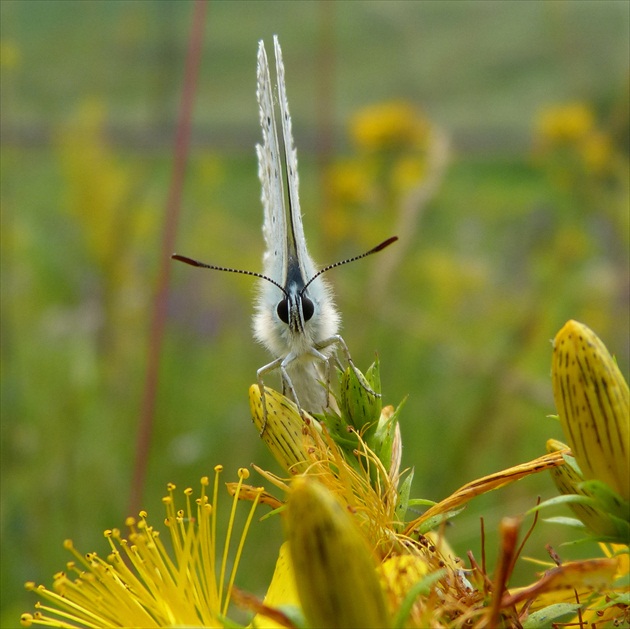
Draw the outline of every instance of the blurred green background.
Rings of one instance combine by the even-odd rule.
[[[302,208],[311,253],[321,265],[358,253],[396,232],[404,239],[376,257],[329,273],[344,320],[343,334],[358,365],[365,369],[379,352],[385,402],[396,404],[409,395],[402,417],[403,465],[415,467],[414,496],[438,500],[470,480],[543,454],[547,437],[561,438],[550,387],[550,340],[568,318],[579,319],[597,332],[628,374],[628,92],[629,6],[627,2],[366,2],[337,3],[209,2],[176,251],[217,264],[259,271],[262,248],[260,195],[254,147],[260,136],[254,87],[257,40],[280,35],[300,166]],[[2,626],[11,628],[34,601],[22,588],[26,579],[48,584],[69,558],[60,543],[69,536],[81,550],[107,552],[102,530],[122,525],[128,510],[138,420],[146,370],[149,326],[173,156],[173,140],[193,6],[190,2],[20,2],[0,2],[2,98],[2,337]],[[228,480],[251,461],[278,473],[249,419],[247,389],[270,356],[253,342],[250,321],[255,285],[249,278],[173,265],[153,437],[143,504],[154,524],[160,523],[166,482],[193,487],[220,462]],[[488,557],[494,556],[498,518],[521,513],[554,491],[550,478],[541,474],[476,501],[449,527],[448,536],[461,557],[470,548],[479,559],[479,516],[486,519]],[[274,518],[253,527],[239,584],[262,595],[282,537]],[[544,558],[544,543],[558,545],[571,536],[543,523],[527,546],[527,554]]]

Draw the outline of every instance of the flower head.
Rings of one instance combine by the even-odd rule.
[[[380,103],[363,109],[355,115],[351,128],[352,139],[361,148],[368,151],[395,150],[421,145],[427,138],[429,126],[426,121],[415,109],[411,104],[403,101],[391,101],[393,102]]]
[[[538,131],[542,139],[550,143],[573,142],[583,139],[592,131],[595,125],[595,117],[590,107],[583,103],[578,102],[549,107],[540,114],[538,122]]]
[[[140,512],[140,519],[128,518],[126,522],[128,532],[125,537],[118,528],[104,531],[111,550],[105,559],[94,553],[80,554],[69,539],[64,544],[74,557],[64,572],[56,573],[52,589],[27,582],[26,588],[33,591],[45,602],[37,602],[35,613],[24,613],[21,618],[22,626],[46,626],[70,629],[112,626],[127,627],[201,626],[222,627],[227,614],[236,573],[246,534],[258,501],[254,500],[228,575],[228,553],[239,492],[235,493],[230,522],[223,549],[218,546],[216,529],[219,477],[223,467],[216,466],[212,498],[206,493],[210,482],[207,477],[202,478],[200,495],[195,499],[191,488],[184,490],[186,508],[177,508],[175,496],[175,485],[168,485],[168,494],[163,500],[166,510],[165,524],[170,534],[170,551],[157,529],[149,524],[147,512]],[[240,469],[239,486],[249,476],[248,470]]]

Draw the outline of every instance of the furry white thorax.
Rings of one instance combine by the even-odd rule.
[[[303,323],[303,331],[292,329],[280,319],[277,313],[278,302],[284,297],[278,288],[267,282],[261,280],[256,312],[253,320],[255,337],[261,343],[276,357],[285,356],[291,352],[297,355],[306,354],[310,348],[339,333],[340,317],[333,303],[330,286],[318,277],[308,288],[308,296],[314,304],[314,315],[310,320]],[[322,352],[328,355],[330,348],[326,348]]]

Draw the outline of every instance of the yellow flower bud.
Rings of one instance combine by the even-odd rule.
[[[286,528],[297,589],[306,619],[311,627],[326,628],[387,627],[391,625],[377,574],[376,563],[364,537],[348,512],[329,490],[313,478],[300,476],[293,481],[286,512]]]
[[[250,408],[254,424],[259,431],[264,427],[262,438],[276,460],[282,468],[292,474],[296,474],[305,470],[310,461],[307,449],[314,444],[305,427],[305,422],[294,403],[278,392],[266,386],[264,400],[267,409],[266,426],[262,407],[263,402],[258,385],[254,384],[249,387]],[[313,426],[316,430],[319,425],[315,419],[307,416]]]
[[[570,319],[555,337],[552,365],[552,380],[554,397],[562,427],[576,460],[586,480],[595,479],[602,481],[626,501],[630,499],[630,416],[629,389],[617,365],[600,339],[586,326]]]

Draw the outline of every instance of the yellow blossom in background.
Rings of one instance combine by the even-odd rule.
[[[103,352],[103,371],[115,381],[121,375],[120,364],[131,364],[137,355],[137,350],[131,338],[141,334],[140,329],[146,327],[146,306],[150,293],[145,273],[138,272],[144,250],[154,234],[159,214],[149,201],[144,177],[118,158],[107,137],[107,109],[99,99],[87,99],[79,106],[70,119],[56,134],[55,141],[64,182],[64,207],[76,238],[73,244],[85,257],[90,294],[98,296],[95,305],[99,316],[94,318],[99,340],[105,340],[98,348]]]
[[[571,223],[567,223],[558,229],[554,235],[552,244],[554,253],[563,264],[569,264],[582,259],[589,254],[593,247],[593,241],[585,231],[579,226]]]
[[[369,200],[372,187],[373,187],[373,174],[367,163],[368,162],[349,159],[345,159],[334,164],[327,174],[327,181],[331,197],[337,202],[350,205],[365,203]]]
[[[128,265],[121,262],[125,259],[124,251],[119,248],[127,242],[134,230],[132,225],[142,216],[137,212],[130,211],[133,181],[128,169],[117,163],[106,139],[105,129],[106,113],[104,105],[95,98],[84,102],[73,117],[72,122],[59,133],[57,139],[63,172],[67,180],[66,206],[69,213],[81,227],[81,235],[85,241],[87,253],[92,257],[100,270],[114,274],[117,281],[123,281],[123,273],[128,273]],[[117,256],[123,256],[117,265]],[[114,271],[118,265],[124,268]]]
[[[613,145],[610,137],[606,134],[600,131],[596,131],[586,136],[579,147],[580,154],[587,170],[596,174],[603,174],[610,169],[613,158]]]
[[[403,150],[422,145],[426,140],[429,129],[428,123],[416,110],[410,103],[403,101],[394,101],[377,104],[367,107],[355,114],[350,126],[351,138],[359,149],[371,152],[378,151]]]
[[[218,489],[222,466],[216,466],[211,497],[207,492],[211,480],[202,477],[200,497],[194,498],[192,488],[185,489],[185,505],[182,509],[176,504],[174,484],[169,485],[168,494],[163,500],[166,510],[165,524],[170,534],[171,551],[154,525],[149,524],[147,512],[141,512],[139,520],[127,518],[128,533],[125,537],[118,529],[104,531],[111,550],[105,559],[94,553],[80,554],[69,539],[64,545],[75,558],[66,565],[66,571],[56,574],[52,589],[27,582],[27,589],[31,590],[43,601],[36,603],[36,612],[22,614],[21,626],[46,626],[67,629],[105,627],[135,627],[139,628],[185,626],[223,627],[246,535],[258,502],[255,497],[237,545],[235,557],[228,556],[233,532],[235,511],[241,490],[235,491],[229,525],[222,548],[218,541],[217,528]],[[250,473],[242,468],[239,472],[239,488]]]
[[[442,175],[448,145],[444,135],[431,123],[414,103],[401,100],[377,103],[360,109],[352,117],[348,127],[353,153],[331,165],[326,176],[326,202],[322,222],[327,242],[357,239],[366,246],[394,224],[400,233],[404,232],[404,239],[410,241],[418,213],[432,195]],[[399,219],[392,220],[392,214]]]
[[[598,125],[594,110],[585,103],[574,103],[566,105],[550,106],[540,113],[536,124],[535,141],[536,154],[556,184],[562,188],[583,194],[583,190],[590,190],[589,194],[605,194],[605,190],[600,190],[599,185],[606,182],[608,178],[616,179],[620,177],[627,179],[627,158],[617,151],[611,134],[614,130]],[[623,183],[619,189],[624,189]]]
[[[537,123],[537,131],[540,138],[545,142],[552,143],[576,142],[584,138],[593,130],[595,123],[595,117],[590,107],[583,103],[571,103],[563,105],[551,106],[540,113]]]
[[[3,69],[8,70],[15,68],[21,63],[21,53],[17,45],[13,40],[4,38],[0,43],[0,65]]]
[[[357,215],[378,196],[375,167],[369,161],[360,157],[342,159],[330,165],[325,177],[326,193],[330,202],[324,210],[321,220],[323,230],[329,242],[341,242],[356,234],[357,226]]]
[[[426,158],[423,156],[406,156],[402,157],[394,164],[391,177],[392,179],[392,188],[402,194],[407,192],[417,186],[419,181],[423,179],[426,173]]]

